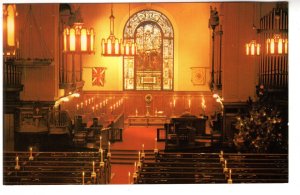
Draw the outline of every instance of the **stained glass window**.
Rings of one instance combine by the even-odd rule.
[[[173,76],[174,58],[173,54],[174,48],[174,39],[173,28],[168,18],[161,13],[153,10],[143,10],[131,16],[127,22],[124,29],[124,41],[134,41],[137,47],[136,56],[124,56],[123,62],[124,68],[124,90],[173,90]]]

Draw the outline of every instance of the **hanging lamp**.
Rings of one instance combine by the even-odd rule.
[[[248,43],[245,44],[246,50],[246,55],[255,56],[260,55],[261,51],[261,44],[257,43],[257,41],[253,39],[254,40],[252,40]],[[255,3],[253,6],[253,24],[252,29],[255,30],[256,30],[256,27],[254,23],[255,17]]]
[[[84,25],[83,21],[81,17],[79,7],[71,17],[72,18],[69,19],[74,21],[71,27],[68,27],[64,28],[63,35],[63,51],[67,53],[81,53],[81,54],[85,53],[90,54],[90,53],[94,53],[94,41],[95,37],[94,30],[93,28],[87,29]]]
[[[3,52],[4,56],[15,56],[16,54],[16,50],[18,46],[16,39],[16,33],[15,35],[16,30],[16,26],[15,24],[16,16],[18,15],[15,4],[6,4],[8,5],[3,5]]]
[[[130,21],[130,2],[129,4],[129,15],[128,22],[127,33],[125,34],[123,46],[124,46],[124,56],[132,56],[136,54],[136,45],[134,41],[134,38],[132,34],[133,33],[132,28]]]
[[[102,54],[104,56],[121,56],[123,52],[123,48],[122,39],[120,42],[119,39],[115,37],[114,32],[114,20],[115,18],[113,14],[113,6],[111,3],[111,14],[109,18],[110,20],[110,34],[106,41],[104,38],[103,38],[101,42]]]

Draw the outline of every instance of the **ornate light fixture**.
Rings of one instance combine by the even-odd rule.
[[[266,41],[266,53],[269,54],[287,54],[288,52],[288,39],[286,38],[281,38],[281,35],[279,34],[273,34],[275,35],[271,38],[268,38]]]
[[[246,50],[246,55],[254,56],[259,55],[260,55],[261,51],[261,44],[257,43],[256,40],[251,40],[250,42],[245,44]],[[252,29],[255,30],[256,30],[256,27],[254,23],[255,17],[255,4],[253,4],[253,22]]]
[[[74,21],[72,27],[68,27],[64,28],[63,35],[63,51],[69,53],[94,53],[94,41],[95,37],[94,30],[93,28],[88,29],[84,27],[84,24],[81,17],[79,7],[78,10],[71,16],[70,20],[72,21],[73,20]]]
[[[15,33],[16,29],[15,22],[15,18],[18,14],[16,10],[16,5],[10,4],[6,5],[3,5],[3,39],[4,47],[3,54],[6,56],[15,56],[16,52],[16,45],[17,47],[16,41],[16,37]]]
[[[253,55],[251,56],[256,55],[260,55],[260,53],[261,45],[254,40],[250,41],[252,42],[246,44],[246,55]]]
[[[114,32],[114,20],[115,18],[113,14],[113,5],[111,5],[111,14],[109,18],[110,20],[110,34],[108,38],[107,37],[107,41],[105,41],[104,37],[101,42],[102,51],[102,55],[107,56],[121,56],[124,51],[123,52],[123,48],[122,39],[120,42],[119,39],[115,37]]]
[[[130,23],[130,2],[129,5],[129,12],[128,25],[127,29],[128,27],[128,32],[124,38],[124,56],[132,56],[136,54],[136,43],[135,45],[134,40],[132,35],[133,31],[132,33],[132,27]]]

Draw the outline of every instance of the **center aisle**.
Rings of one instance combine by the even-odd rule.
[[[122,142],[118,142],[111,144],[112,154],[112,158],[113,160],[114,150],[133,150],[137,152],[142,149],[142,144],[144,144],[144,149],[147,150],[154,150],[155,145],[156,131],[159,126],[128,126],[123,129],[123,140]],[[130,172],[132,177],[132,175],[134,168],[134,160],[132,160],[132,164],[117,164],[113,163],[112,166],[112,175],[111,184],[127,184],[129,183],[128,172]],[[164,150],[165,146],[165,142],[157,142],[157,148],[160,150]]]

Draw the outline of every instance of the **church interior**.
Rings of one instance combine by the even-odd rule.
[[[2,70],[3,86],[3,185],[54,185],[169,184],[289,183],[289,130],[288,126],[289,46],[289,2],[248,2],[131,2],[71,3],[3,3],[3,66]]]

